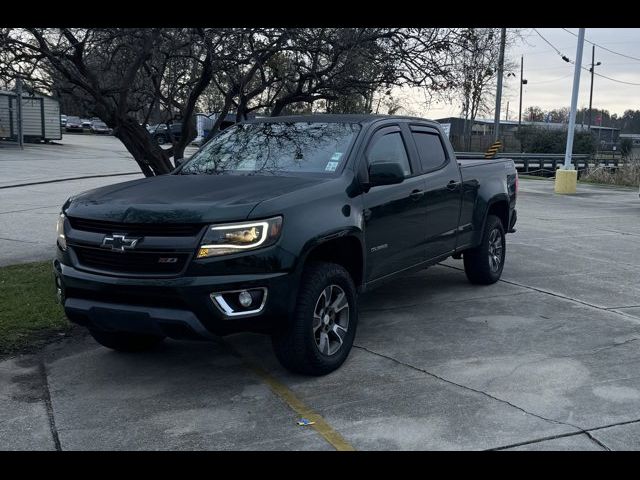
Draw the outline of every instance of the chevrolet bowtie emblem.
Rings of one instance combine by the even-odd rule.
[[[128,238],[123,234],[113,234],[113,235],[105,237],[102,243],[102,247],[107,248],[111,248],[112,251],[124,252],[126,250],[134,249],[140,238]]]

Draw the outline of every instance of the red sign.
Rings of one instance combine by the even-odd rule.
[[[601,115],[597,115],[595,119],[595,122],[597,125],[601,125],[602,121],[602,117]]]

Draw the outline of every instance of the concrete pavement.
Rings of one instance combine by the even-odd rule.
[[[100,175],[133,172],[140,171],[136,163],[121,142],[113,136],[107,136],[84,134],[64,134],[62,140],[56,141],[51,144],[25,144],[25,149],[21,150],[11,143],[0,143],[0,188],[12,185],[92,175]]]
[[[314,428],[297,426],[299,415],[283,397],[284,390],[324,418],[331,428],[355,449],[486,449],[567,450],[640,449],[640,250],[640,201],[636,190],[579,185],[577,196],[554,196],[552,181],[521,181],[518,232],[507,237],[507,259],[502,282],[484,287],[469,285],[462,271],[462,261],[453,260],[407,276],[360,297],[361,316],[354,350],[343,368],[325,377],[311,378],[291,374],[281,368],[273,356],[268,337],[249,334],[231,336],[214,343],[168,341],[158,350],[141,354],[119,354],[98,346],[90,337],[82,336],[50,345],[39,355],[27,355],[0,362],[0,449],[278,449],[334,449]],[[252,368],[257,364],[283,389],[274,389]],[[52,201],[39,218],[54,218],[58,206]]]
[[[93,188],[143,177],[136,163],[119,140],[112,136],[65,134],[61,140],[49,145],[41,144],[25,144],[24,151],[6,143],[0,144],[0,266],[16,263],[43,260],[53,257],[53,246],[52,241],[58,214],[62,205],[70,196]],[[101,175],[104,177],[73,180],[64,179]],[[188,147],[185,154],[192,155],[196,147]],[[57,182],[39,184],[53,180]],[[16,187],[25,184],[31,185]]]

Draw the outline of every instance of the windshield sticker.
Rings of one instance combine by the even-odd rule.
[[[326,166],[325,169],[325,171],[334,172],[336,169],[339,163],[340,162],[334,161],[329,161]]]
[[[332,155],[331,160],[334,161],[339,161],[342,155],[342,152],[336,152]]]

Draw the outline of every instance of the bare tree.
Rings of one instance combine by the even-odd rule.
[[[144,127],[138,122],[135,115],[149,103],[153,93],[143,69],[163,42],[161,29],[54,29],[28,28],[24,29],[6,29],[3,33],[3,57],[0,66],[0,73],[11,78],[22,78],[36,88],[50,90],[55,79],[63,79],[66,84],[66,89],[74,94],[111,128],[132,155],[145,175],[168,173],[172,168],[168,153],[154,143]]]
[[[170,158],[181,159],[188,144],[195,136],[194,114],[201,105],[216,108],[218,116],[209,136],[216,134],[228,113],[235,112],[238,121],[256,112],[277,115],[288,112],[308,112],[323,101],[327,111],[372,112],[375,95],[397,86],[416,86],[430,92],[446,92],[457,85],[457,56],[463,42],[479,59],[488,46],[466,31],[456,29],[342,28],[205,28],[132,29],[116,28],[60,29],[0,29],[0,77],[25,79],[34,89],[50,92],[54,90],[72,96],[79,109],[99,117],[112,128],[146,175],[164,174],[174,169]],[[158,147],[143,125],[152,117],[165,122],[181,120],[182,132],[169,148]],[[399,105],[391,103],[384,108],[389,112],[398,111]],[[476,112],[478,104],[474,103],[469,109]]]
[[[500,28],[470,28],[462,31],[459,38],[461,50],[457,56],[456,67],[458,74],[456,88],[451,90],[459,97],[465,123],[463,135],[464,143],[463,148],[469,150],[471,141],[472,125],[479,114],[488,114],[492,112],[495,98],[495,89],[497,77],[500,45]],[[508,33],[507,44],[511,44],[518,34],[517,30]],[[514,64],[507,60],[504,67],[505,74],[514,69]]]

